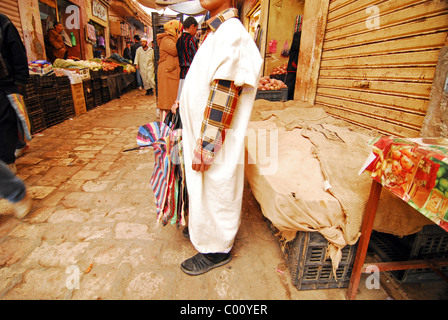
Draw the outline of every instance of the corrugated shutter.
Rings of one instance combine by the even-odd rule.
[[[352,122],[387,133],[399,136],[415,137],[419,135],[427,108],[433,79],[440,49],[445,43],[448,33],[448,1],[444,0],[417,1],[405,0],[332,0],[330,4],[319,75],[315,104],[323,107],[328,113]]]
[[[6,15],[13,23],[17,29],[23,41],[23,36],[22,27],[18,5],[17,0],[1,0],[0,3],[0,12]]]

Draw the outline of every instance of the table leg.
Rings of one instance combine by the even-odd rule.
[[[372,180],[372,183],[368,201],[365,214],[362,225],[361,231],[361,235],[359,241],[354,263],[351,277],[347,294],[347,298],[351,300],[355,300],[361,276],[362,270],[367,252],[378,204],[382,188],[381,184],[374,180]]]

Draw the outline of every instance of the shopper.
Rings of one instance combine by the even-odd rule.
[[[200,0],[201,6],[209,11],[211,18],[203,24],[201,43],[187,74],[179,103],[179,111],[183,125],[182,134],[187,186],[189,198],[188,236],[199,253],[181,263],[181,270],[190,275],[198,275],[225,264],[231,260],[230,254],[240,222],[243,190],[244,186],[244,140],[254,101],[262,63],[262,58],[253,40],[238,18],[238,11],[231,7],[231,0]]]
[[[137,67],[140,72],[142,78],[143,86],[146,91],[146,95],[153,95],[153,89],[155,88],[154,71],[154,51],[151,45],[152,39],[141,38],[141,42],[142,46],[137,49],[134,63]]]
[[[4,198],[13,204],[13,208],[15,216],[20,219],[24,217],[31,211],[32,207],[32,199],[27,195],[26,188],[24,182],[13,173],[3,161],[0,161],[0,198]]]
[[[159,49],[159,56],[157,76],[158,82],[158,108],[160,111],[161,120],[164,120],[167,113],[175,102],[177,97],[179,81],[180,71],[176,45],[178,39],[181,33],[182,27],[182,23],[177,20],[172,20],[164,24],[164,33],[159,33],[157,36],[157,42]]]
[[[14,173],[16,173],[15,158],[15,151],[19,141],[18,120],[17,114],[10,102],[8,96],[20,93],[24,90],[29,77],[28,64],[26,51],[19,34],[16,28],[7,16],[0,13],[0,108],[0,160],[7,164]]]
[[[126,42],[126,46],[123,51],[123,58],[127,60],[133,61],[132,56],[131,48],[132,42],[128,41]]]
[[[142,46],[141,45],[140,40],[140,36],[138,35],[134,35],[134,43],[131,47],[131,51],[132,61],[135,61],[135,57],[137,49]],[[141,76],[139,71],[137,68],[136,73],[137,88],[142,89],[143,84]]]
[[[61,22],[56,21],[53,27],[48,32],[46,38],[46,44],[47,56],[50,61],[53,62],[58,58],[63,59],[67,59],[68,53],[63,38],[61,34],[64,28]]]
[[[183,31],[181,35],[176,44],[178,55],[179,62],[180,66],[180,81],[184,80],[196,52],[198,48],[198,45],[195,36],[197,32],[198,28],[198,23],[194,17],[187,17],[183,23]]]

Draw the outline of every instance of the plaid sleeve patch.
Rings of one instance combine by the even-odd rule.
[[[230,127],[231,122],[233,118],[239,95],[241,91],[241,87],[235,86],[233,81],[223,80],[215,80],[212,85],[209,96],[203,119],[200,138],[198,140],[195,149],[195,157],[194,161],[199,161],[193,163],[199,163],[200,159],[197,158],[201,156],[203,161],[207,164],[211,164],[214,159],[214,155],[220,150],[225,139],[226,130]]]

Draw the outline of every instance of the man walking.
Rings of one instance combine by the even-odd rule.
[[[27,214],[31,209],[31,200],[26,194],[25,186],[22,180],[15,176],[16,171],[15,162],[15,152],[18,141],[18,118],[15,110],[7,97],[19,93],[24,89],[29,77],[28,65],[26,51],[19,34],[17,30],[8,17],[0,13],[0,197],[5,198],[14,204],[16,217],[21,218]]]
[[[152,39],[149,40],[145,38],[142,38],[141,41],[142,46],[137,49],[134,63],[137,67],[140,72],[141,78],[142,76],[143,87],[146,91],[146,95],[153,95],[153,89],[155,88],[154,71],[154,51],[150,44],[148,43],[152,41]]]

